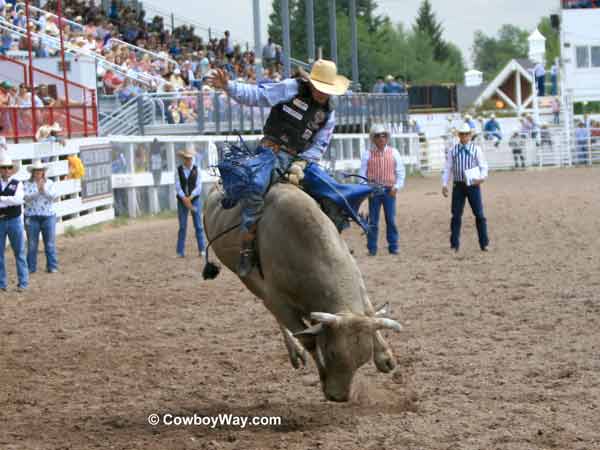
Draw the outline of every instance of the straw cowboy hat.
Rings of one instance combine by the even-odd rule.
[[[45,171],[48,169],[48,165],[42,163],[41,160],[35,160],[34,163],[27,167],[27,170],[31,173],[36,170],[41,170]]]
[[[38,130],[36,133],[36,140],[40,140],[48,138],[52,132],[58,132],[62,131],[62,129],[59,124],[56,122],[52,125],[42,125]]]
[[[394,80],[394,77],[390,74],[388,74],[385,79],[386,81],[390,81]]]
[[[304,70],[300,69],[300,73],[304,78],[308,79],[315,89],[322,93],[329,95],[341,95],[345,93],[349,87],[350,81],[345,77],[337,74],[337,67],[334,62],[327,60],[319,59],[313,65],[310,74],[307,74]]]
[[[191,158],[193,159],[196,155],[196,151],[192,149],[184,149],[186,150],[179,151],[177,152],[178,156],[180,156],[184,158]]]
[[[465,122],[459,127],[458,132],[460,134],[470,134],[472,130],[468,123]]]
[[[370,139],[373,140],[375,135],[384,133],[389,137],[390,134],[383,124],[374,124],[371,126],[370,133]]]
[[[0,150],[0,167],[13,167],[13,163],[6,150]]]

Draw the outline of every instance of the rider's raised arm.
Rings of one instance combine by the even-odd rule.
[[[313,161],[319,161],[328,147],[332,138],[335,126],[335,111],[331,111],[329,118],[325,125],[316,134],[312,145],[307,150],[302,153],[302,158]]]
[[[280,82],[260,84],[256,85],[241,83],[234,81],[229,81],[227,85],[227,92],[231,98],[241,104],[249,106],[260,106],[269,107],[285,101],[289,101],[298,94],[298,81],[295,79],[286,79]]]

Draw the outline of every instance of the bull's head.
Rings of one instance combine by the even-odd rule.
[[[373,338],[377,330],[386,329],[401,330],[401,325],[394,320],[382,317],[370,317],[353,314],[336,314],[313,312],[310,317],[315,324],[309,328],[296,334],[313,356],[317,365],[324,395],[328,400],[344,402],[349,400],[352,382],[354,375],[359,368],[373,357]]]

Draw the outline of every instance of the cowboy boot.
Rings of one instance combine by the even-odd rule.
[[[239,264],[238,269],[238,274],[241,278],[248,276],[251,272],[255,264],[254,234],[249,232],[250,233],[245,233],[242,237],[240,256]]]

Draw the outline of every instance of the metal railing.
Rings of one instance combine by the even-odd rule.
[[[488,163],[490,170],[503,170],[521,168],[565,167],[600,164],[600,128],[593,128],[585,132],[572,131],[567,133],[561,128],[551,128],[538,131],[520,133],[516,136],[504,136],[499,142],[495,139],[485,139],[482,134],[474,141],[482,150]],[[454,137],[439,137],[428,141],[422,145],[421,152],[423,170],[433,172],[441,171],[445,164],[447,152],[457,141]]]
[[[12,80],[17,84],[31,85],[30,75],[33,76],[33,81],[37,86],[46,85],[48,90],[46,94],[39,92],[39,96],[45,95],[52,100],[52,106],[35,106],[29,101],[27,105],[4,107],[0,119],[0,126],[2,130],[2,135],[17,142],[23,138],[32,138],[41,125],[46,125],[58,122],[64,130],[64,135],[68,137],[75,136],[96,136],[98,128],[97,103],[95,90],[75,82],[64,79],[54,74],[38,68],[29,66],[22,62],[0,55],[0,61],[19,67],[12,71]],[[68,90],[68,97],[65,89],[65,85]]]
[[[174,60],[154,52],[134,45],[117,38],[111,37],[109,41],[111,41],[121,46],[125,46],[134,51],[139,55],[147,54],[151,56],[155,59],[165,60],[165,61],[178,67],[178,63]],[[72,20],[68,19],[63,16],[62,22],[69,25],[70,27],[79,30],[82,34],[85,29],[84,25]],[[30,5],[30,10],[45,16],[49,15],[58,21],[59,17],[58,15],[52,12]],[[16,10],[25,9],[25,3],[16,3]],[[32,18],[31,20],[40,25],[41,20]]]
[[[95,104],[89,105],[81,105],[57,106],[32,107],[0,107],[0,126],[4,137],[17,143],[22,139],[34,139],[39,126],[58,123],[68,137],[81,136],[95,136],[97,127],[97,113]]]
[[[260,133],[271,109],[267,107],[251,107],[239,104],[221,91],[190,91],[173,93],[151,93],[141,95],[124,105],[117,111],[103,120],[100,125],[102,133],[116,134],[117,129],[128,128],[142,134],[188,134],[206,133],[210,134],[249,133]],[[407,123],[408,99],[405,94],[351,94],[335,98],[336,130],[346,132],[363,132],[374,122],[392,124],[403,127]],[[138,106],[133,106],[134,101]]]

